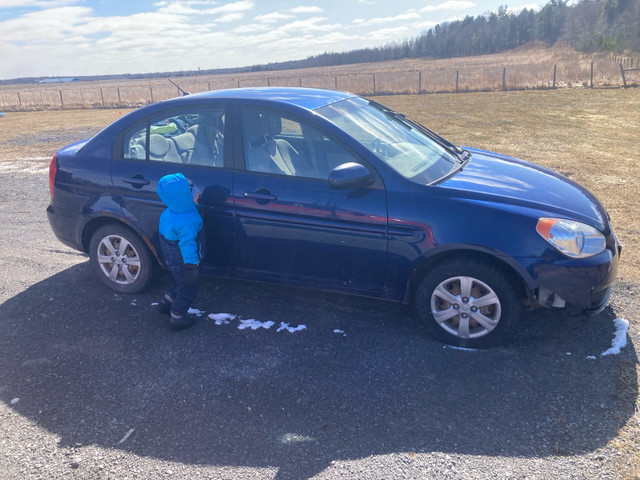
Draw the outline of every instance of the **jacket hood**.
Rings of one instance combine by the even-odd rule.
[[[525,161],[481,150],[470,149],[474,158],[464,170],[441,184],[442,187],[463,191],[473,197],[536,209],[584,222],[603,229],[607,220],[606,212],[595,197],[585,188],[554,171]]]
[[[193,200],[190,183],[181,173],[167,175],[161,178],[158,184],[157,191],[160,198],[169,209],[171,211],[175,213],[185,213],[194,210],[198,210]]]

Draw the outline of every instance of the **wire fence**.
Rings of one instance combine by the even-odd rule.
[[[274,72],[259,72],[237,76],[223,75],[204,77],[182,77],[179,82],[181,88],[192,93],[230,88],[273,86],[292,87],[309,87],[341,90],[363,95],[452,93],[510,90],[624,86],[633,82],[640,65],[640,58],[621,57],[609,55],[596,57],[595,61],[539,65],[513,63],[506,66],[469,66],[457,68],[436,67],[429,69],[375,72],[351,72],[324,74],[302,70]],[[152,78],[126,82],[79,82],[59,84],[53,89],[52,84],[23,86],[0,90],[0,111],[20,111],[105,108],[134,108],[182,95],[180,89],[165,80]]]

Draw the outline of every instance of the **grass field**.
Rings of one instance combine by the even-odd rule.
[[[452,94],[383,96],[376,100],[422,123],[456,143],[500,152],[528,160],[557,170],[588,188],[599,197],[610,213],[614,227],[623,245],[622,260],[619,273],[619,284],[640,286],[640,251],[636,245],[640,230],[640,152],[638,135],[640,131],[640,89],[564,89],[556,90]],[[66,143],[81,139],[96,132],[121,116],[126,110],[89,110],[10,113],[0,119],[0,171],[20,170],[23,165],[28,167],[25,171],[46,171],[52,154]],[[640,479],[640,412],[622,428],[612,447],[620,452],[620,471],[623,478]],[[638,323],[636,318],[629,318],[631,325],[630,338],[638,338]],[[637,379],[619,379],[623,382],[637,383]]]
[[[551,88],[554,84],[559,88],[583,88],[591,85],[591,66],[593,62],[593,86],[619,86],[623,84],[619,66],[610,57],[594,54],[584,54],[562,44],[550,46],[540,42],[532,42],[524,46],[496,54],[444,59],[419,58],[382,62],[289,70],[173,77],[183,89],[193,93],[226,88],[268,86],[297,86],[338,89],[360,94],[388,93],[401,94],[454,92],[489,91]],[[21,84],[0,86],[0,111],[18,111],[67,108],[122,107],[134,107],[180,95],[177,89],[167,81],[167,75],[153,78],[88,81],[60,84]]]

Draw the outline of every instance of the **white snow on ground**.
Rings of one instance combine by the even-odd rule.
[[[189,308],[187,313],[189,314],[193,314],[199,317],[200,317],[207,312],[194,308]]]
[[[209,319],[214,320],[216,325],[222,325],[229,324],[231,320],[233,320],[237,318],[237,316],[232,314],[226,313],[220,313],[216,314],[209,314],[208,317]]]
[[[471,348],[461,347],[450,345],[443,345],[443,348],[447,348],[457,350],[463,351],[476,352],[480,351],[479,349],[475,349]]]
[[[601,354],[601,356],[614,355],[620,354],[621,349],[625,347],[627,342],[627,334],[629,327],[629,323],[626,319],[618,318],[614,320],[614,324],[616,328],[612,342],[612,346],[607,350]]]
[[[282,322],[281,322],[279,327],[276,332],[284,331],[282,330],[286,330],[291,333],[292,333],[303,330],[307,328],[306,325],[302,324],[297,326],[298,327],[290,327],[288,323]]]
[[[240,320],[240,324],[237,328],[242,330],[247,328],[251,328],[252,330],[256,330],[259,328],[263,328],[268,329],[274,325],[275,323],[272,321],[261,322],[257,320],[253,319],[246,320]]]
[[[0,172],[19,173],[30,173],[34,174],[45,173],[49,172],[49,163],[52,157],[33,157],[31,158],[13,158],[11,163],[2,161],[0,164]],[[44,161],[48,162],[43,164]]]

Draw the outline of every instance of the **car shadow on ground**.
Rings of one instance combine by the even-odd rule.
[[[620,426],[634,414],[632,398],[638,396],[635,369],[636,355],[630,343],[619,356],[599,356],[612,344],[614,311],[609,310],[594,318],[562,316],[555,312],[528,313],[515,343],[483,352],[452,349],[421,335],[406,307],[384,302],[291,288],[221,279],[206,279],[195,307],[208,313],[232,313],[244,319],[276,322],[270,329],[239,329],[239,319],[220,326],[203,314],[193,329],[173,333],[152,308],[168,280],[165,275],[151,291],[133,296],[118,296],[101,285],[86,261],[36,284],[0,305],[2,349],[0,355],[0,399],[21,415],[59,437],[60,446],[93,445],[186,464],[244,466],[278,468],[277,478],[308,478],[327,468],[334,461],[400,452],[444,452],[450,454],[527,457],[577,454],[597,450],[617,435]],[[307,328],[298,332],[276,331],[282,322]]]

